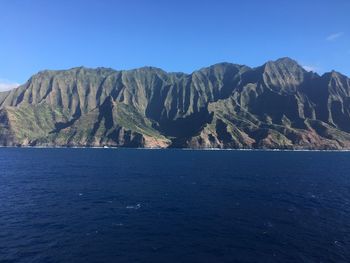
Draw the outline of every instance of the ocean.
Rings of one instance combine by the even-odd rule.
[[[0,148],[0,262],[227,262],[350,262],[350,152],[230,151],[112,149],[74,149]]]

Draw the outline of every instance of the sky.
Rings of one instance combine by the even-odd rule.
[[[167,71],[189,72],[220,62],[229,62],[247,65],[253,67],[261,65],[267,61],[287,56],[296,60],[308,70],[312,70],[321,74],[334,69],[350,77],[350,0],[344,0],[213,0],[93,0],[62,0],[58,1],[38,0],[0,0],[0,90],[9,89],[25,82],[32,75],[44,69],[67,69],[78,66],[95,67],[110,67],[118,70],[149,66],[159,67]]]

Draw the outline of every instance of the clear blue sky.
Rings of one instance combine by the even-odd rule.
[[[65,69],[78,66],[96,67],[101,66],[117,69],[129,69],[147,65],[159,67],[169,71],[181,71],[188,72],[219,62],[225,61],[254,66],[262,65],[265,61],[287,56],[297,59],[301,65],[313,68],[322,73],[334,69],[350,76],[350,0],[246,0],[242,1],[224,0],[172,0],[93,0],[0,0],[0,82],[13,83],[23,83],[33,74],[44,69]]]

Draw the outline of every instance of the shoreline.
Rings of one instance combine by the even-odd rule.
[[[252,151],[273,152],[350,152],[350,149],[339,149],[335,150],[317,149],[256,149],[234,148],[155,148],[133,147],[106,147],[74,146],[0,146],[0,149],[5,148],[22,149],[20,148],[27,149],[86,149],[119,150],[165,150],[194,151]]]

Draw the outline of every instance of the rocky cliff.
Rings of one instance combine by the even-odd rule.
[[[0,93],[0,145],[7,146],[103,146],[140,147],[243,148],[300,149],[350,149],[350,78],[334,71],[320,76],[315,73],[306,71],[291,58],[283,58],[276,61],[270,61],[256,68],[227,63],[222,63],[198,70],[191,74],[177,73],[168,73],[158,68],[146,67],[134,70],[120,71],[105,68],[89,69],[83,67],[57,71],[43,71],[33,76],[23,85],[13,90]]]

